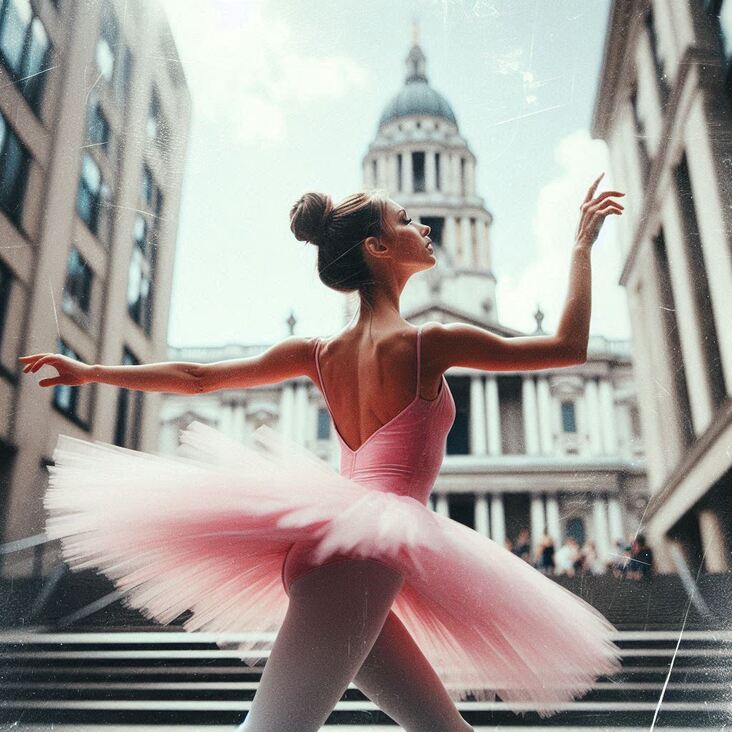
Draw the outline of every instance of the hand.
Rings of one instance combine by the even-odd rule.
[[[591,247],[597,237],[605,216],[611,213],[621,214],[624,209],[622,205],[610,199],[609,196],[624,196],[625,193],[614,191],[605,191],[592,200],[592,197],[600,181],[604,175],[604,171],[591,185],[580,208],[581,216],[576,235],[576,242],[583,246]]]
[[[24,373],[34,373],[43,365],[47,364],[55,367],[58,371],[58,376],[43,379],[38,382],[39,386],[68,385],[73,386],[85,384],[91,381],[91,373],[92,367],[83,363],[60,354],[53,354],[44,353],[19,357],[20,362],[25,362]]]

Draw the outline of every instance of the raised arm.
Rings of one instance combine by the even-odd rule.
[[[626,195],[616,191],[606,191],[591,199],[602,175],[592,184],[580,208],[581,214],[572,253],[567,297],[556,335],[517,337],[503,337],[476,326],[465,324],[432,324],[427,330],[427,351],[435,368],[443,371],[452,366],[461,366],[487,370],[534,370],[578,364],[586,362],[591,308],[591,249],[605,216],[611,213],[621,214],[623,207],[609,197]]]
[[[164,362],[149,364],[116,366],[98,365],[88,365],[60,354],[37,354],[20,357],[20,361],[24,363],[24,372],[35,372],[44,365],[54,366],[58,372],[57,376],[46,378],[39,381],[39,386],[50,386],[59,384],[76,385],[94,382],[103,383],[135,390],[183,394],[193,394],[209,392],[227,388],[244,388],[277,382],[300,375],[312,376],[311,371],[313,339],[291,336],[256,356],[242,359],[234,359],[206,364],[191,362]]]

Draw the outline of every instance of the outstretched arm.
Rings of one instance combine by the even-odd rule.
[[[41,379],[39,386],[66,385],[79,385],[93,382],[109,384],[135,390],[182,394],[193,394],[209,392],[227,388],[245,388],[265,384],[274,383],[300,375],[311,375],[312,339],[291,336],[256,356],[242,359],[233,359],[207,364],[188,362],[165,362],[149,364],[116,366],[98,365],[88,365],[60,354],[37,354],[20,357],[25,373],[33,373],[44,365],[54,366],[58,371],[58,376]]]
[[[622,214],[623,207],[611,197],[626,195],[617,191],[606,191],[592,198],[602,174],[590,187],[580,208],[581,214],[572,252],[567,298],[556,335],[516,337],[503,337],[473,325],[458,323],[432,327],[428,335],[430,342],[429,352],[435,366],[443,371],[453,365],[489,370],[532,370],[567,366],[582,363],[586,360],[591,309],[591,247],[607,214]]]

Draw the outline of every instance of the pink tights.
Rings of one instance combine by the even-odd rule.
[[[288,610],[263,671],[260,683],[245,721],[237,728],[237,732],[315,732],[320,729],[351,682],[407,732],[470,732],[473,728],[463,720],[440,679],[397,616],[390,608],[404,581],[400,574],[382,563],[366,559],[347,559],[312,569],[292,582]]]

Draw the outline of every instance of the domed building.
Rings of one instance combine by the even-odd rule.
[[[437,265],[422,277],[412,279],[403,292],[403,302],[412,312],[418,303],[425,305],[436,299],[453,312],[455,317],[482,324],[487,320],[503,333],[513,332],[499,326],[495,298],[496,279],[492,271],[489,234],[492,216],[475,190],[476,157],[460,133],[455,113],[447,100],[430,85],[426,73],[426,57],[416,41],[406,57],[406,76],[402,87],[386,106],[379,119],[377,134],[363,160],[363,178],[365,187],[386,189],[389,195],[407,208],[411,216],[430,226]]]
[[[557,549],[569,535],[581,544],[593,539],[602,565],[636,530],[648,496],[629,343],[592,337],[586,364],[531,372],[491,372],[453,367],[445,374],[456,403],[456,418],[448,437],[444,464],[431,497],[432,508],[502,543],[516,540],[523,529],[528,533],[533,559],[545,529],[554,539]],[[407,56],[405,82],[379,115],[377,132],[362,161],[364,186],[383,188],[406,208],[411,216],[431,226],[437,265],[412,277],[402,295],[402,315],[415,325],[429,321],[470,323],[506,337],[529,335],[499,324],[495,276],[492,269],[490,228],[493,218],[475,188],[476,157],[460,133],[455,112],[445,97],[428,84],[425,55],[416,40]],[[340,448],[322,394],[307,377],[256,388],[223,391],[194,396],[166,395],[161,427],[161,450],[175,452],[179,430],[195,419],[211,424],[245,442],[259,425],[266,424],[305,446],[337,469]],[[169,350],[169,360],[205,362],[256,355],[269,347],[269,343],[208,348],[178,348]],[[359,296],[344,295],[346,323],[352,316]],[[541,309],[537,309],[535,335],[543,334]],[[291,334],[296,330],[294,313],[288,321]]]

